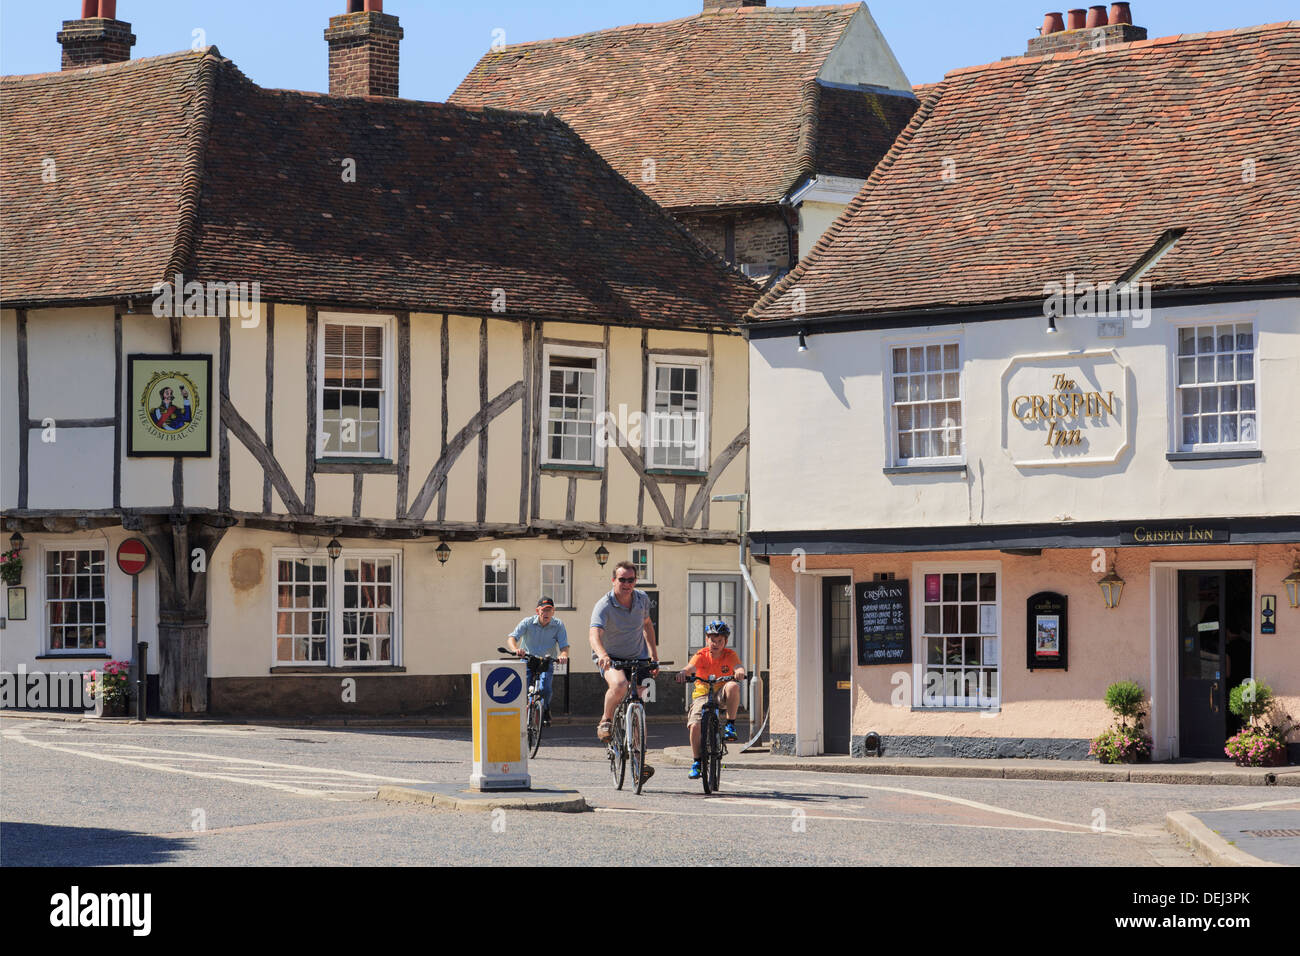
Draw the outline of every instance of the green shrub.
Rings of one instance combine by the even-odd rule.
[[[1128,719],[1133,718],[1139,719],[1144,715],[1145,692],[1141,686],[1132,681],[1120,681],[1110,684],[1105,695],[1105,703],[1120,719],[1121,726],[1127,726]]]
[[[1262,717],[1269,711],[1274,699],[1271,689],[1268,685],[1250,679],[1231,689],[1229,696],[1229,708],[1231,712],[1253,726],[1258,718]]]

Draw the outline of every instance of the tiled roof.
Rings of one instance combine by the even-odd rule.
[[[954,71],[924,96],[921,108],[846,211],[801,263],[755,306],[750,318],[765,320],[1040,300],[1047,282],[1115,281],[1135,266],[1167,230],[1187,230],[1175,246],[1142,278],[1157,289],[1298,281],[1300,272],[1300,20],[1263,27],[1143,41],[1104,49],[1016,59]]]
[[[860,156],[843,175],[864,177],[898,132],[917,103],[908,96],[853,94],[816,84],[816,78],[861,4],[783,9],[755,7],[705,13],[666,23],[626,26],[570,38],[519,44],[486,54],[452,94],[451,103],[536,110],[553,109],[617,168],[663,206],[678,209],[777,203],[805,175],[826,170],[813,168],[828,137],[817,134],[820,111],[829,104],[845,121],[838,130],[844,141],[832,147]],[[653,182],[644,181],[649,162],[653,161]]]
[[[260,281],[262,298],[342,306],[487,313],[504,291],[504,316],[546,316],[642,324],[735,324],[756,296],[756,289],[623,178],[556,117],[383,98],[351,98],[261,89],[212,49],[56,74],[3,79],[0,236],[5,258],[4,305],[142,294],[176,270],[197,281]],[[41,183],[41,160],[48,155],[58,160],[58,183]],[[344,181],[345,160],[355,160],[355,182]]]

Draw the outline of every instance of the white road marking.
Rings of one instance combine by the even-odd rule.
[[[157,771],[256,786],[325,799],[343,799],[376,792],[382,783],[421,783],[425,781],[336,769],[305,766],[244,758],[149,748],[103,741],[104,750],[117,749],[119,753],[80,749],[81,744],[52,743],[30,739],[20,730],[7,730],[5,737],[34,747]],[[288,777],[285,771],[302,776],[298,783],[318,782],[318,787],[294,786],[283,781]],[[214,765],[214,770],[210,772],[176,764],[194,763]],[[261,777],[250,776],[261,770]]]
[[[1287,799],[1259,802],[1234,806],[1213,808],[1195,811],[1196,812],[1239,811],[1261,809],[1280,806],[1291,805],[1300,810],[1300,797],[1292,797]]]
[[[1024,827],[918,821],[905,821],[855,816],[841,816],[806,812],[801,819],[880,824],[888,824],[911,827],[918,826],[1041,833],[1048,832],[1085,836],[1098,835],[1121,835],[1123,831],[1109,829],[1102,831],[1063,829],[1052,827]],[[789,821],[793,819],[790,813],[729,813],[722,811],[683,811],[651,809],[604,807],[594,807],[596,813],[619,813],[717,818],[726,817],[757,819],[768,818]]]

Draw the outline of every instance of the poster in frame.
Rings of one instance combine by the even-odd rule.
[[[12,586],[7,588],[7,616],[10,621],[26,621],[27,615],[26,586]]]
[[[127,457],[211,457],[211,426],[215,407],[212,394],[212,356],[203,354],[132,354],[127,357],[127,390],[128,403],[123,424],[127,434]]]

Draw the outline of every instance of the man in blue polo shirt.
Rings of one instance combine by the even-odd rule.
[[[562,621],[554,617],[554,603],[551,597],[543,596],[538,599],[535,615],[521,621],[507,637],[507,645],[511,651],[521,657],[528,655],[540,657],[553,653],[558,647],[558,659],[567,661],[569,656],[569,646],[566,629]],[[549,727],[553,668],[548,668],[540,676],[540,687],[544,702],[543,725]]]

